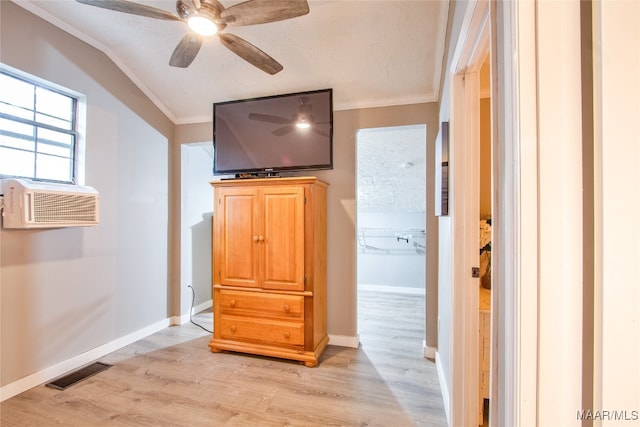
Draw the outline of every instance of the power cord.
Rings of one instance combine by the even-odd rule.
[[[195,291],[193,287],[190,285],[188,285],[192,292],[192,299],[191,306],[189,311],[189,315],[190,321],[193,325],[197,326],[205,331],[209,333],[213,333],[213,331],[208,330],[208,329],[201,325],[195,322],[192,318],[192,314],[196,295],[195,296]]]

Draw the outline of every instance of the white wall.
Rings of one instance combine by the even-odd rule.
[[[0,381],[3,399],[25,386],[29,387],[74,367],[65,363],[72,359],[76,364],[88,363],[82,355],[100,356],[92,351],[101,348],[106,352],[110,344],[146,328],[163,327],[168,316],[167,242],[168,180],[168,135],[172,135],[172,125],[103,54],[9,2],[1,3],[0,48],[3,63],[85,95],[87,104],[86,149],[86,185],[95,187],[100,192],[100,223],[97,227],[48,230],[2,230],[0,253],[1,299],[1,351]]]
[[[181,224],[181,287],[184,297],[181,301],[181,313],[187,313],[191,305],[192,297],[191,290],[186,287],[190,284],[195,291],[194,307],[210,304],[212,299],[211,277],[212,265],[212,226],[213,204],[213,190],[209,183],[213,178],[212,168],[213,164],[211,142],[210,143],[182,145],[181,150],[182,175],[181,186],[181,201],[182,205]]]

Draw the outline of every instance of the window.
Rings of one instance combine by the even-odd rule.
[[[76,183],[77,126],[76,121],[78,99],[57,89],[3,70],[0,73],[0,177],[17,177],[41,180]]]

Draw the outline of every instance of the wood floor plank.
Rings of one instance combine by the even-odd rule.
[[[352,426],[447,426],[434,362],[422,358],[421,352],[424,333],[424,295],[380,294],[367,290],[359,295],[359,329],[362,346],[358,349],[328,346],[322,356],[318,367],[310,368],[293,361],[232,353],[211,353],[208,348],[209,334],[192,324],[169,328],[103,357],[100,361],[111,364],[111,368],[63,391],[40,386],[0,403],[0,424],[4,427],[33,426],[77,426],[81,427],[120,426]],[[197,315],[193,320],[210,328],[211,312]]]

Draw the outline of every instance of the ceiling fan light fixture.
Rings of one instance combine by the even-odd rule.
[[[209,17],[207,11],[201,10],[200,12],[188,18],[187,22],[189,26],[193,31],[202,36],[211,36],[217,33],[218,29],[217,25],[214,21],[214,17]]]
[[[298,121],[295,126],[301,129],[307,129],[311,126],[309,122],[305,121]]]

